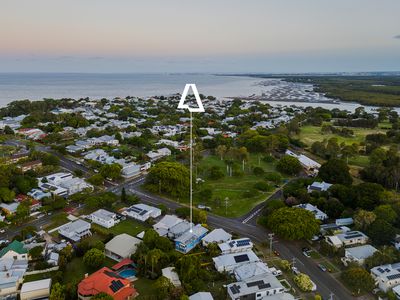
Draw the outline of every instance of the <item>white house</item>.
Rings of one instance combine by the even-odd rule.
[[[320,210],[315,206],[309,203],[304,203],[306,204],[300,204],[293,207],[296,207],[301,208],[311,212],[314,214],[316,219],[322,221],[328,218],[327,214],[326,214]]]
[[[58,230],[59,234],[70,240],[74,242],[77,242],[81,240],[81,238],[88,236],[91,236],[91,230],[90,232],[91,224],[83,220],[79,219],[78,220],[62,225]]]
[[[251,250],[253,248],[253,244],[249,238],[240,238],[242,239],[238,239],[232,240],[228,242],[222,243],[218,245],[220,249],[222,254],[227,254],[231,253],[244,252]]]
[[[50,295],[51,279],[49,278],[50,279],[45,279],[23,283],[20,293],[20,300],[41,299],[48,298]]]
[[[218,229],[215,229],[208,234],[202,239],[202,243],[205,247],[210,244],[213,243],[221,244],[222,243],[231,241],[232,235],[228,233],[224,230],[220,228],[216,228]]]
[[[375,279],[377,286],[378,284],[379,289],[386,293],[387,292],[394,287],[400,285],[400,262],[393,264],[388,264],[375,267],[370,270],[371,272],[371,276]]]
[[[163,157],[171,155],[171,150],[167,148],[162,148],[155,151],[151,151],[146,154],[151,161],[155,161]]]
[[[323,181],[324,182],[314,182],[310,185],[309,185],[307,189],[308,193],[312,193],[314,191],[319,192],[323,192],[328,190],[332,185],[333,184],[327,183]]]
[[[213,298],[211,293],[209,292],[199,292],[194,294],[190,296],[189,295],[189,300],[211,300],[215,299]]]
[[[133,218],[140,221],[145,221],[150,218],[154,219],[160,216],[162,212],[161,209],[151,206],[144,204],[135,204],[125,210],[122,214]]]
[[[183,222],[184,220],[174,215],[165,215],[159,222],[153,225],[153,229],[161,236],[166,236],[168,233],[169,229],[173,227],[177,224]]]
[[[177,273],[174,267],[169,267],[162,269],[162,276],[163,276],[169,279],[172,284],[176,287],[180,287],[181,286],[181,282]]]
[[[325,239],[327,243],[337,248],[339,248],[343,246],[348,246],[360,244],[366,244],[369,240],[368,236],[363,233],[359,231],[348,231],[336,235],[330,236],[326,236]]]
[[[117,222],[116,214],[103,209],[100,209],[94,212],[89,216],[92,222],[97,224],[106,228],[110,228],[114,226]]]
[[[252,277],[259,276],[268,273],[272,273],[264,262],[260,261],[255,261],[257,262],[248,263],[238,267],[234,269],[233,273],[237,281],[240,281],[248,279]]]
[[[8,244],[7,246],[0,250],[0,258],[3,259],[24,260],[28,260],[28,251],[25,247],[24,244],[16,240],[15,240]]]
[[[279,280],[273,275],[268,273],[263,275],[258,276],[234,283],[228,284],[227,287],[228,296],[233,300],[250,299],[259,300],[263,299],[268,299],[268,296],[274,296],[278,294],[283,294],[285,290]],[[289,298],[288,299],[294,299],[294,297]]]
[[[227,272],[232,273],[234,269],[235,269],[243,265],[254,262],[260,261],[260,260],[254,252],[250,250],[245,252],[225,254],[213,258],[214,264],[218,272]]]
[[[291,151],[292,150],[287,149],[285,153],[287,155],[289,155],[298,159],[300,163],[306,171],[307,171],[314,175],[318,173],[319,169],[321,166],[321,164],[302,154],[298,155]]]
[[[105,245],[105,254],[112,259],[119,261],[125,258],[129,258],[132,254],[136,252],[137,247],[142,241],[138,239],[125,233],[116,236]]]
[[[0,258],[0,297],[1,299],[9,297],[15,300],[17,297],[19,285],[23,282],[23,278],[28,268],[28,260],[24,259],[25,260],[16,260],[12,258]]]
[[[367,244],[368,245],[364,245],[345,249],[345,256],[341,260],[345,263],[350,262],[354,262],[360,265],[364,265],[365,259],[371,256],[377,251],[378,251],[376,248],[372,246]]]

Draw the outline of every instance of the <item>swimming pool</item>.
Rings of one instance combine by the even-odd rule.
[[[132,277],[136,275],[136,270],[132,269],[126,269],[124,270],[120,272],[119,271],[119,275],[125,278],[127,278]]]

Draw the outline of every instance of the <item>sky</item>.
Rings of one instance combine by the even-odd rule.
[[[286,72],[342,72],[365,71],[400,71],[400,0],[225,0],[80,0],[2,0],[0,12],[0,72],[102,72],[117,73],[198,72],[240,73],[251,72],[279,73]]]

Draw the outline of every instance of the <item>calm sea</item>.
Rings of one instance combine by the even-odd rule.
[[[72,73],[0,73],[0,107],[7,105],[11,101],[24,99],[39,100],[46,98],[76,98],[88,97],[94,99],[133,96],[146,97],[158,95],[165,95],[182,92],[186,83],[195,83],[200,93],[215,96],[219,98],[241,96],[248,96],[254,94],[260,95],[263,91],[263,87],[257,84],[263,79],[233,76],[219,76],[208,74],[97,74]],[[270,105],[320,106],[331,109],[336,108],[345,109],[352,111],[360,105],[353,103],[342,103],[338,104],[328,103],[276,102],[271,100]],[[375,109],[369,106],[368,110]]]

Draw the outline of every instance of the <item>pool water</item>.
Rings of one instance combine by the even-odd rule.
[[[124,270],[120,272],[119,271],[119,275],[125,278],[128,278],[136,275],[136,270],[132,269],[126,269]]]

